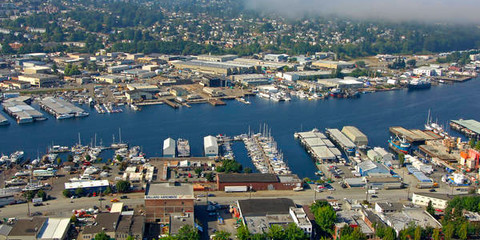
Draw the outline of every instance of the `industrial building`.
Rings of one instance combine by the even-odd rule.
[[[413,193],[412,199],[412,203],[416,205],[423,206],[427,207],[430,201],[431,201],[434,208],[443,210],[447,207],[448,203],[454,196],[447,194],[434,193],[424,192],[416,192],[418,193]]]
[[[193,185],[188,183],[182,183],[170,182],[168,183],[148,184],[145,193],[145,202],[146,222],[155,223],[169,223],[175,214],[184,214],[185,218],[188,213],[191,224],[193,226],[194,202],[195,199],[193,191]],[[189,224],[189,222],[185,222],[185,224]]]
[[[163,157],[165,157],[174,158],[176,155],[176,145],[175,140],[171,138],[168,138],[164,140],[163,147]]]
[[[8,205],[15,202],[15,200],[14,195],[10,193],[8,193],[2,194],[4,193],[0,194],[0,207],[2,207],[6,205]]]
[[[96,234],[103,232],[107,235],[112,239],[125,240],[131,235],[135,240],[142,240],[144,231],[145,217],[140,215],[134,215],[133,213],[112,212],[108,213],[97,213],[94,224],[85,226],[79,234],[78,239],[94,239]]]
[[[93,76],[92,78],[97,82],[113,84],[124,82],[127,80],[127,77],[119,75],[101,75],[99,76]]]
[[[279,77],[289,81],[308,80],[316,80],[322,78],[326,78],[330,76],[331,76],[331,71],[299,71],[297,72],[287,72],[283,73],[281,72],[277,73],[277,77]]]
[[[333,78],[329,79],[321,79],[317,80],[317,82],[323,85],[327,88],[335,88],[343,90],[348,89],[356,89],[361,88],[364,86],[363,82],[357,80],[351,79],[346,79]]]
[[[381,164],[370,160],[367,160],[360,163],[356,166],[355,167],[357,171],[362,175],[360,176],[391,176],[390,171],[387,169]]]
[[[470,137],[478,139],[480,138],[480,122],[477,121],[472,119],[464,120],[465,119],[461,119],[457,120],[452,120],[450,123],[451,128],[464,134],[468,137]]]
[[[119,73],[121,72],[132,68],[132,66],[126,65],[119,65],[117,66],[112,66],[107,68],[107,72],[111,74],[114,73]]]
[[[217,157],[218,155],[218,145],[217,138],[211,135],[209,136],[204,137],[204,152],[206,157]]]
[[[193,71],[198,71],[198,72],[214,74],[224,75],[228,76],[229,75],[238,74],[253,73],[259,70],[254,67],[256,66],[230,62],[212,62],[196,60],[190,61],[175,61],[171,63],[178,69],[189,69]]]
[[[265,75],[261,74],[242,74],[240,75],[233,75],[231,76],[231,80],[242,84],[243,85],[247,87],[263,85],[267,85],[270,84],[269,78]]]
[[[368,144],[368,140],[367,136],[363,133],[357,128],[353,126],[344,126],[341,132],[351,140],[355,145],[360,146],[367,146]]]
[[[22,96],[20,97],[12,98],[4,100],[2,104],[4,111],[16,119],[17,123],[21,124],[24,123],[28,123],[41,120],[46,120],[43,114],[26,103],[31,101],[31,98],[26,96]]]
[[[79,107],[78,107],[71,103],[64,100],[65,99],[51,97],[42,98],[39,102],[40,107],[43,109],[47,112],[53,115],[58,119],[63,119],[75,117],[84,117],[89,115],[86,111]]]
[[[312,61],[312,66],[314,66],[320,68],[335,69],[340,68],[344,69],[345,68],[351,68],[355,67],[355,63],[342,61],[334,61],[321,60],[313,62]]]
[[[18,219],[11,228],[7,235],[6,239],[27,239],[50,240],[63,240],[67,239],[68,231],[70,227],[70,218],[52,218],[38,217],[34,217],[30,219]]]
[[[289,56],[285,54],[267,54],[264,56],[264,60],[266,61],[279,62],[285,62],[287,61]]]
[[[355,145],[352,141],[341,132],[337,129],[328,129],[327,127],[326,132],[326,133],[330,139],[336,143],[344,150],[348,153],[352,155],[355,151],[356,146]]]
[[[308,132],[302,132],[294,134],[295,137],[299,138],[302,144],[315,161],[322,163],[326,161],[333,161],[341,157],[341,153],[334,145],[330,140],[328,140],[324,134],[315,129]]]
[[[95,193],[104,192],[110,185],[108,181],[109,180],[87,180],[89,181],[73,182],[68,182],[64,183],[65,189],[70,191],[73,195],[74,194],[76,189],[80,188],[84,190],[85,193]]]
[[[246,186],[248,189],[257,191],[260,190],[292,190],[297,187],[302,187],[302,181],[297,177],[299,176],[293,174],[289,175],[281,175],[257,173],[253,173],[223,174],[219,173],[216,177],[217,185],[217,190],[224,191],[226,186]]]
[[[45,74],[25,74],[27,75],[22,75],[18,76],[18,80],[20,81],[27,82],[31,84],[31,86],[42,87],[46,87],[56,83],[59,81],[59,77],[55,75]]]
[[[200,60],[212,62],[224,62],[231,61],[239,57],[236,55],[213,55],[207,54],[209,55],[201,55],[197,56],[197,59]]]

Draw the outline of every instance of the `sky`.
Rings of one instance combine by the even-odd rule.
[[[335,15],[351,18],[364,19],[383,19],[393,21],[416,21],[439,22],[466,23],[480,23],[480,0],[246,0],[246,6],[248,8],[268,13],[278,13],[288,17],[294,17],[303,16],[304,14]]]

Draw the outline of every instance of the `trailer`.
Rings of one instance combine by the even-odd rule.
[[[235,192],[246,192],[248,191],[248,187],[246,186],[225,186],[225,191],[226,193]]]

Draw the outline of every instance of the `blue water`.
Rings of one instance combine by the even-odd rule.
[[[78,142],[78,133],[81,133],[82,143],[91,143],[96,133],[98,143],[102,140],[105,146],[111,144],[113,134],[118,141],[118,129],[122,130],[122,140],[134,145],[140,145],[148,157],[161,156],[163,140],[168,137],[177,138],[185,138],[190,140],[192,154],[200,157],[203,153],[203,137],[207,135],[225,134],[230,136],[248,132],[249,127],[257,132],[260,125],[266,123],[271,128],[272,134],[294,173],[302,177],[313,177],[315,167],[309,156],[293,137],[294,131],[309,130],[315,127],[322,130],[328,127],[340,128],[345,125],[355,125],[369,137],[369,145],[386,147],[389,136],[388,127],[393,126],[402,126],[408,128],[422,128],[427,117],[428,109],[432,109],[432,115],[438,118],[439,123],[446,124],[450,119],[469,118],[480,120],[480,108],[476,100],[480,89],[479,78],[470,81],[453,85],[433,86],[430,90],[420,91],[413,91],[404,90],[364,94],[358,99],[333,99],[314,101],[294,99],[290,102],[273,102],[256,97],[250,97],[251,106],[235,101],[227,101],[227,106],[215,107],[208,104],[194,105],[190,108],[173,109],[166,105],[162,105],[143,107],[141,112],[133,112],[127,108],[123,113],[113,114],[99,114],[88,108],[91,114],[88,118],[78,119],[57,120],[45,113],[50,118],[46,121],[23,125],[18,125],[9,117],[11,124],[5,127],[0,127],[0,153],[10,153],[17,150],[25,150],[27,158],[35,158],[38,152],[43,153],[51,143],[70,146]],[[243,145],[235,145],[234,149],[238,160],[246,166],[252,167]]]

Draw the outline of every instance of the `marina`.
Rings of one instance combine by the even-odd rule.
[[[284,161],[283,154],[278,150],[277,145],[273,138],[267,130],[264,130],[262,133],[252,134],[243,137],[243,141],[249,153],[250,157],[258,171],[262,173],[270,173],[274,174],[279,175],[291,174],[292,172]]]
[[[30,97],[18,97],[4,100],[2,104],[5,112],[6,112],[16,120],[18,124],[30,123],[35,121],[39,121],[46,120],[43,114],[31,106],[26,103],[31,101]]]
[[[40,100],[39,104],[42,109],[56,117],[58,120],[71,118],[76,117],[85,117],[89,115],[90,114],[86,112],[82,108],[78,107],[71,103],[59,98],[49,97],[47,97]]]

